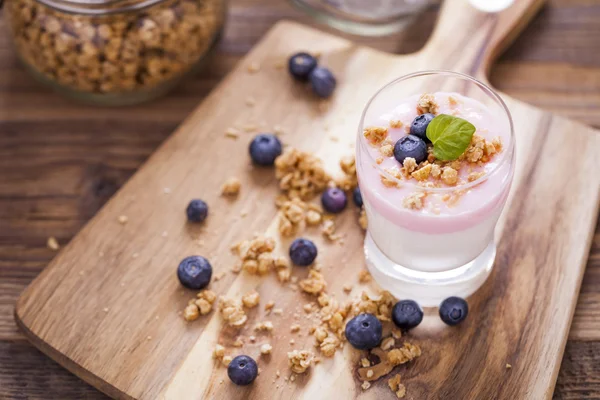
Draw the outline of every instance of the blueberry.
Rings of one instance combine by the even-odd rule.
[[[282,145],[279,139],[275,135],[263,133],[256,136],[250,144],[249,149],[250,155],[253,162],[258,165],[265,166],[269,166],[273,165],[275,160],[282,152]]]
[[[206,219],[208,212],[208,206],[203,200],[197,199],[193,199],[187,207],[186,211],[187,217],[190,222],[202,222]]]
[[[313,242],[307,239],[302,238],[298,238],[293,241],[289,249],[289,254],[292,261],[295,265],[302,266],[307,266],[313,263],[313,262],[317,256],[317,248]]]
[[[346,193],[342,190],[338,188],[327,188],[323,193],[321,197],[321,202],[325,211],[336,214],[342,212],[345,208],[347,204],[347,198]]]
[[[237,385],[243,386],[251,384],[256,378],[258,374],[258,369],[257,364],[254,359],[248,356],[244,355],[239,355],[232,360],[228,366],[227,370],[228,376],[233,383]]]
[[[426,135],[426,131],[429,124],[436,116],[430,113],[426,113],[418,116],[414,119],[410,127],[410,134],[419,137],[427,143],[431,142]]]
[[[448,325],[453,326],[458,324],[463,321],[467,317],[468,313],[468,306],[467,302],[463,299],[458,297],[449,297],[442,302],[439,308],[439,314],[443,322]]]
[[[354,189],[353,194],[353,200],[356,206],[360,208],[361,207],[363,206],[363,201],[361,192],[359,187],[358,186]]]
[[[336,80],[332,73],[327,69],[323,67],[315,67],[311,72],[309,76],[313,91],[316,95],[322,98],[326,98],[330,97],[334,90],[336,86]]]
[[[212,274],[212,267],[208,260],[201,256],[190,256],[183,259],[178,266],[177,275],[182,285],[190,289],[195,289],[197,290],[205,288],[210,282]]]
[[[348,322],[345,329],[345,335],[350,344],[357,349],[364,350],[371,349],[377,347],[381,341],[382,337],[382,324],[373,314],[360,314]]]
[[[392,313],[392,319],[395,325],[400,328],[406,330],[411,329],[417,326],[422,322],[423,316],[423,312],[415,301],[411,300],[403,300],[396,303],[393,308]]]
[[[297,53],[290,57],[288,64],[288,68],[290,72],[294,78],[300,81],[308,81],[308,76],[311,72],[317,65],[317,59],[307,53],[301,52]]]
[[[428,155],[427,150],[427,146],[425,142],[417,136],[411,135],[407,135],[397,141],[394,147],[394,156],[398,162],[402,164],[405,158],[411,157],[415,159],[416,163],[420,163],[426,160]]]

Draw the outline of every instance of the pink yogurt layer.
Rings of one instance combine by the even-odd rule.
[[[385,157],[382,163],[377,165],[374,160],[381,156],[378,146],[371,146],[361,134],[357,148],[358,176],[362,195],[375,212],[379,213],[389,221],[407,229],[434,234],[457,232],[476,225],[502,208],[508,195],[513,175],[509,154],[505,154],[509,149],[511,138],[508,124],[500,122],[490,109],[478,101],[456,93],[438,92],[434,94],[438,107],[438,114],[449,114],[468,120],[477,128],[476,133],[490,141],[496,137],[500,137],[503,147],[501,152],[493,156],[491,160],[482,166],[473,165],[470,170],[464,167],[459,171],[459,182],[457,186],[447,186],[437,191],[429,191],[423,208],[419,210],[403,208],[403,199],[418,190],[428,191],[417,185],[415,179],[403,180],[399,188],[387,187],[381,182],[381,172],[386,169],[402,167],[394,157]],[[416,106],[420,94],[405,99],[391,112],[383,110],[379,117],[364,121],[363,127],[376,126],[388,127],[388,136],[394,143],[407,134],[405,128],[410,125],[417,115]],[[486,172],[485,176],[476,182],[482,182],[467,189],[454,204],[450,205],[441,199],[447,193],[451,194],[466,184],[469,172]],[[399,128],[390,128],[389,123],[393,120],[399,120],[404,124]],[[451,104],[449,100],[450,95],[457,100],[457,104]]]

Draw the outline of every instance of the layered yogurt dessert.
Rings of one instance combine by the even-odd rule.
[[[366,241],[367,260],[371,271],[381,285],[402,298],[411,290],[421,291],[431,280],[439,294],[411,293],[413,297],[433,302],[445,295],[469,295],[485,280],[495,257],[494,229],[507,198],[513,175],[513,147],[511,131],[502,119],[507,115],[498,115],[480,101],[454,92],[436,92],[419,94],[399,100],[388,108],[365,114],[357,146],[357,169],[359,182],[368,219],[368,233]],[[415,280],[418,288],[411,288],[395,279]],[[466,282],[473,273],[478,277],[475,282]],[[458,287],[452,277],[462,280]],[[450,283],[444,293],[444,282]]]

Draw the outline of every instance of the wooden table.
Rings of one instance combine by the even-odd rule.
[[[56,95],[35,83],[17,63],[7,35],[0,36],[0,398],[60,398],[106,398],[33,348],[16,328],[12,315],[14,302],[21,291],[44,267],[55,253],[45,247],[48,236],[55,236],[62,245],[66,244],[233,66],[237,61],[278,19],[287,18],[309,23],[309,19],[292,8],[283,0],[232,0],[227,30],[216,57],[211,60],[207,71],[165,99],[134,108],[102,109],[77,105]],[[492,70],[491,80],[497,88],[517,98],[600,128],[600,0],[552,0]],[[600,399],[600,225],[594,238],[587,270],[555,393],[556,399]],[[383,50],[405,53],[414,51],[424,44],[435,22],[436,10],[431,10],[404,33],[390,38],[360,41]],[[577,144],[565,139],[565,151],[577,151]]]

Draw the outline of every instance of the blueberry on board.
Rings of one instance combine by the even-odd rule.
[[[263,166],[272,166],[275,160],[282,152],[282,145],[279,139],[273,134],[262,133],[256,136],[251,142],[249,148],[250,155],[253,163]]]
[[[382,337],[382,324],[374,315],[365,313],[355,317],[346,324],[345,331],[345,335],[350,344],[357,349],[364,350],[371,349],[377,347],[381,341]]]
[[[293,78],[300,81],[307,81],[310,74],[317,65],[317,59],[313,56],[305,52],[300,52],[295,54],[290,57],[288,63],[288,67],[289,71]]]
[[[302,266],[307,266],[313,263],[318,253],[316,245],[310,240],[302,238],[298,238],[293,241],[289,249],[289,254],[292,261],[295,265]]]
[[[439,314],[443,322],[448,325],[452,326],[456,325],[465,320],[468,314],[468,306],[467,302],[463,299],[458,297],[449,297],[442,302],[439,308]]]
[[[415,301],[411,300],[402,300],[395,304],[392,310],[392,319],[395,325],[400,328],[406,330],[411,329],[417,326],[422,322],[423,316],[423,312],[419,306]]]
[[[192,199],[188,205],[186,211],[187,217],[190,222],[202,222],[206,219],[208,212],[208,205],[203,200],[197,199]]]
[[[427,143],[431,142],[426,135],[426,131],[429,124],[436,116],[430,113],[426,113],[418,116],[412,121],[410,128],[410,134],[419,137]]]
[[[361,207],[363,206],[363,201],[361,192],[359,187],[357,186],[353,191],[353,200],[356,206],[360,208]]]
[[[422,162],[426,160],[428,155],[427,150],[427,146],[425,142],[420,138],[416,136],[412,135],[408,135],[403,137],[397,141],[394,147],[394,156],[399,163],[403,164],[405,158],[409,157],[414,158],[417,164]]]
[[[323,193],[321,197],[321,202],[325,211],[336,214],[342,212],[345,208],[347,204],[347,198],[346,193],[342,190],[338,188],[327,188]]]
[[[184,287],[197,290],[205,288],[210,282],[212,274],[212,267],[208,260],[201,256],[190,256],[183,259],[178,266],[177,273],[179,280]]]
[[[233,383],[237,385],[243,386],[251,384],[256,378],[258,374],[258,369],[257,364],[254,359],[248,356],[244,355],[239,355],[232,360],[228,366],[227,370],[228,376]]]
[[[313,91],[316,95],[322,98],[326,98],[330,97],[334,90],[336,86],[336,80],[332,73],[327,68],[321,67],[316,67],[310,73],[309,77]]]

